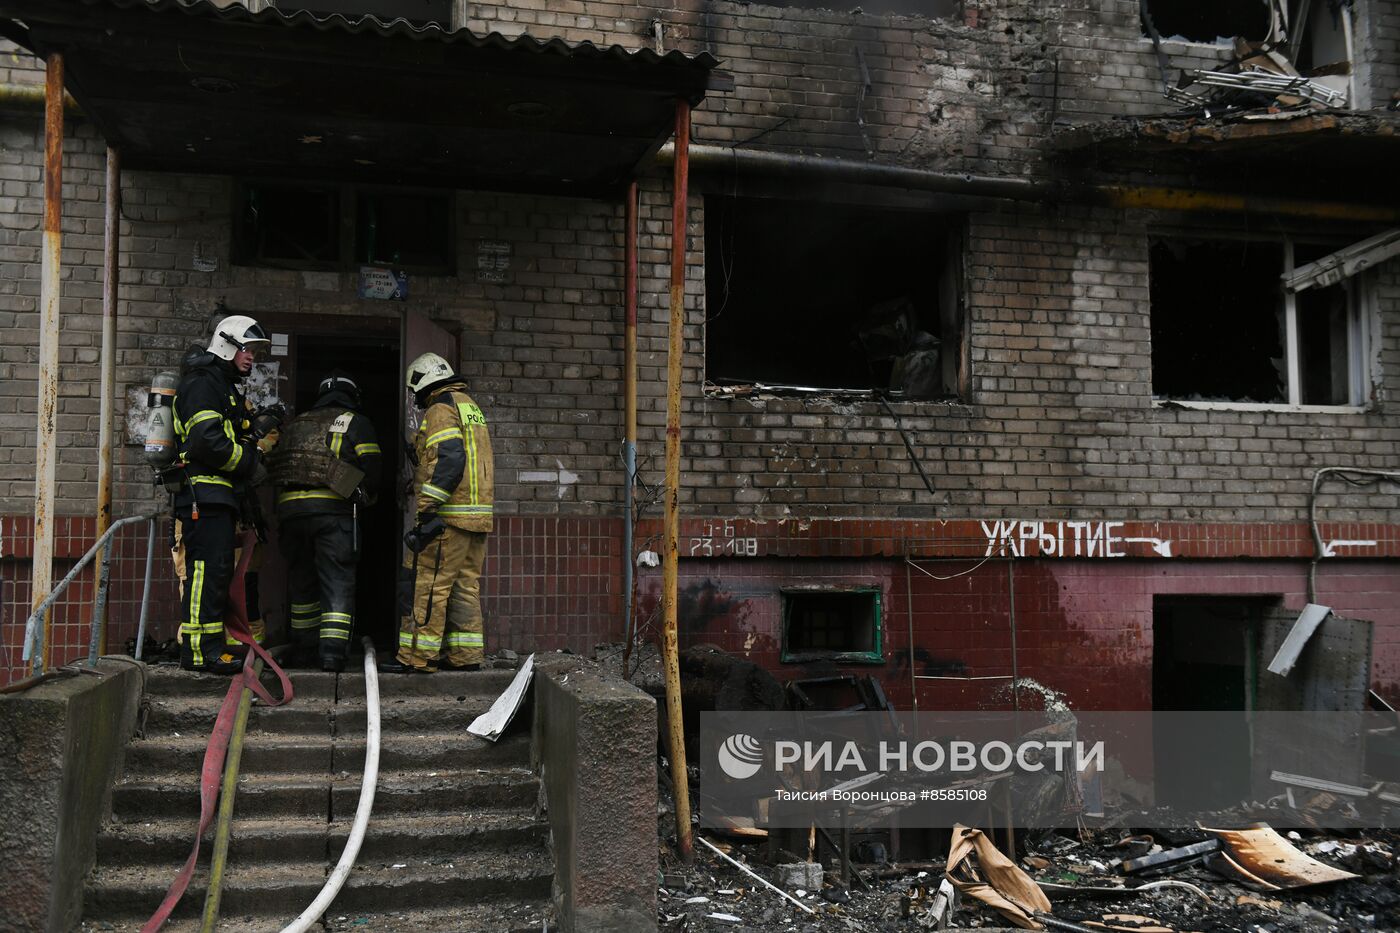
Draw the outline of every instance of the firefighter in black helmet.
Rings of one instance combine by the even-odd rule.
[[[276,506],[280,546],[288,567],[292,638],[306,656],[318,653],[322,671],[343,671],[354,620],[356,571],[359,556],[358,511],[360,504],[371,504],[380,480],[382,456],[372,424],[362,412],[359,387],[350,375],[335,369],[320,382],[315,404],[284,427],[278,447],[269,457],[271,477],[277,488]]]
[[[280,416],[273,409],[254,415],[247,406],[239,383],[251,373],[258,354],[266,352],[271,343],[264,329],[251,317],[236,315],[219,320],[207,349],[193,348],[183,362],[173,405],[177,455],[184,475],[174,499],[176,524],[174,556],[182,586],[181,667],[229,675],[241,669],[243,658],[226,649],[224,622],[235,565],[236,535],[242,502],[263,468],[259,443],[280,424]]]

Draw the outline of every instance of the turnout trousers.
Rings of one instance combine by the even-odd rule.
[[[217,660],[225,648],[224,621],[228,603],[228,593],[235,567],[235,538],[237,515],[234,509],[214,506],[201,508],[199,520],[192,520],[190,508],[176,509],[175,542],[172,554],[181,586],[181,608],[180,643],[181,667],[199,669]]]
[[[472,532],[449,526],[418,555],[408,555],[401,573],[399,604],[401,619],[397,660],[420,669],[436,670],[440,656],[453,666],[480,664],[484,658],[483,624],[479,596],[479,581],[486,554],[488,533]]]
[[[225,633],[223,622],[228,605],[228,593],[234,570],[241,559],[240,530],[235,509],[207,505],[200,510],[200,520],[192,521],[189,507],[176,509],[171,554],[180,587],[182,611],[179,633],[182,662],[185,666],[199,667],[218,658],[224,651],[240,657],[246,652],[243,644]],[[265,641],[265,624],[260,611],[259,575],[262,545],[257,544],[245,575],[245,599],[250,633],[260,645]],[[192,602],[194,583],[199,585],[199,599]],[[199,635],[198,658],[191,638]]]
[[[288,567],[288,583],[291,607],[290,620],[292,639],[299,646],[318,649],[321,660],[342,660],[346,658],[354,621],[357,555],[354,546],[354,518],[348,514],[320,514],[285,518],[279,524],[280,546]]]

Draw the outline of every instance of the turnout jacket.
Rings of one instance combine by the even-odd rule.
[[[249,411],[230,364],[200,348],[192,348],[184,359],[173,405],[178,460],[184,464],[185,481],[175,496],[175,507],[186,507],[197,501],[200,507],[213,506],[238,507],[246,485],[258,465],[261,455],[250,432]]]
[[[432,393],[415,440],[417,462],[414,485],[417,491],[417,513],[438,514],[447,525],[467,531],[488,532],[493,528],[494,470],[491,444],[484,416],[461,382],[451,382]]]
[[[296,456],[303,447],[325,447],[337,458],[359,468],[365,475],[359,486],[370,498],[379,487],[382,469],[382,453],[370,419],[355,409],[353,399],[345,392],[330,392],[318,398],[314,406],[284,427],[277,451],[270,458],[273,475],[279,486],[275,510],[280,519],[327,514],[352,514],[352,503],[321,484],[318,477],[298,477],[295,470]],[[285,458],[294,468],[288,469],[281,463]]]

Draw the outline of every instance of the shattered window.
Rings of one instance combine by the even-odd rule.
[[[373,263],[429,274],[451,274],[454,260],[452,195],[448,192],[423,192],[358,188],[352,185],[318,186],[287,182],[240,182],[236,195],[239,207],[234,226],[234,262],[245,265],[348,271],[360,264]]]
[[[387,263],[394,266],[447,267],[452,263],[451,200],[445,195],[406,194],[362,191],[357,198],[356,239],[356,261],[371,263]]]
[[[339,209],[338,189],[301,186],[260,184],[243,186],[236,241],[239,261],[251,264],[295,264],[318,265],[331,264],[340,260]]]
[[[793,661],[838,657],[844,660],[881,661],[880,591],[872,586],[837,590],[783,590],[783,635],[782,660]]]
[[[961,380],[963,321],[960,294],[960,219],[922,212],[875,209],[832,203],[712,196],[706,200],[706,379],[714,387],[753,386],[889,392],[892,397],[924,399],[956,397]]]
[[[1331,252],[1333,247],[1278,241],[1201,241],[1158,238],[1150,247],[1150,285],[1153,395],[1163,400],[1336,406],[1363,404],[1365,397],[1364,349],[1365,335],[1357,282],[1350,280],[1291,293],[1285,291],[1280,276]]]
[[[1149,0],[1144,8],[1158,34],[1164,39],[1181,39],[1200,42],[1213,42],[1223,38],[1241,37],[1260,41],[1268,35],[1270,24],[1270,5],[1264,0]],[[1144,35],[1151,35],[1145,19],[1143,25]]]

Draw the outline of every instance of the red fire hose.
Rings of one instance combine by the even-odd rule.
[[[230,587],[230,603],[225,624],[226,631],[236,640],[248,646],[248,650],[264,660],[280,681],[282,697],[275,700],[257,678],[253,664],[245,662],[241,673],[233,677],[216,719],[205,754],[200,779],[200,820],[191,854],[171,885],[161,905],[142,928],[141,933],[155,933],[161,929],[187,889],[197,863],[201,839],[212,821],[237,708],[243,689],[248,689],[267,707],[279,706],[293,701],[294,694],[290,679],[263,647],[254,641],[248,626],[245,579],[256,541],[256,535],[250,531],[243,535],[241,556]]]

